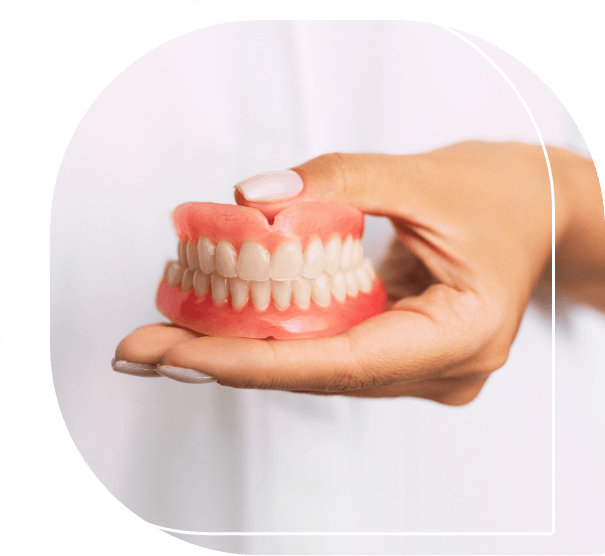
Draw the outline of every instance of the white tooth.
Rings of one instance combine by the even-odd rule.
[[[352,268],[355,269],[361,265],[363,261],[363,248],[362,241],[359,239],[354,241],[353,255],[353,259]]]
[[[362,292],[367,293],[371,291],[372,287],[372,280],[370,274],[365,265],[362,264],[360,267],[355,270],[355,273],[359,287]]]
[[[290,306],[290,302],[292,294],[292,281],[272,281],[272,295],[274,303],[278,310],[282,311],[286,309]]]
[[[237,252],[233,246],[227,241],[220,241],[216,248],[216,269],[219,274],[224,277],[231,278],[237,276]]]
[[[371,281],[373,282],[377,275],[372,262],[371,259],[365,259],[363,263],[363,264],[366,268],[369,274]]]
[[[270,269],[271,279],[280,281],[285,280],[295,280],[301,278],[304,267],[304,261],[301,248],[298,243],[290,242],[281,245],[271,256]]]
[[[354,269],[345,274],[346,291],[347,295],[352,297],[356,297],[358,293],[359,289],[357,278]]]
[[[254,281],[250,283],[251,296],[253,304],[259,309],[263,310],[267,308],[270,302],[271,298],[271,285],[269,281]]]
[[[209,238],[203,237],[198,240],[198,254],[200,265],[200,267],[204,273],[208,275],[215,271],[215,257],[216,245]]]
[[[191,240],[187,244],[186,251],[188,266],[190,269],[195,270],[200,268],[198,255],[197,244]]]
[[[191,289],[192,288],[194,271],[190,269],[185,269],[182,277],[181,284],[182,291],[187,291]]]
[[[215,304],[220,305],[224,304],[228,299],[229,294],[228,279],[216,273],[213,273],[210,277],[211,287],[211,291],[212,299]]]
[[[346,286],[345,275],[342,271],[338,271],[335,275],[331,277],[331,291],[335,298],[340,302],[344,302],[346,295]]]
[[[205,274],[200,270],[195,270],[193,277],[193,285],[195,292],[198,297],[202,297],[207,294],[209,287],[209,275]]]
[[[249,286],[247,281],[239,278],[231,278],[229,281],[229,285],[232,305],[235,310],[239,310],[243,308],[247,303],[249,298]]]
[[[353,248],[354,246],[352,236],[348,235],[343,243],[342,247],[340,263],[340,270],[346,273],[351,269],[353,260]]]
[[[261,244],[254,242],[246,241],[241,246],[237,264],[237,273],[240,278],[244,280],[264,281],[269,279],[269,272],[270,254]]]
[[[187,256],[186,249],[187,244],[188,243],[183,240],[179,240],[178,245],[178,259],[180,264],[185,268],[188,266]]]
[[[328,274],[333,275],[339,270],[340,263],[341,247],[341,241],[339,237],[335,237],[331,239],[325,247],[325,258],[324,269]]]
[[[310,305],[312,285],[310,280],[306,278],[302,278],[297,280],[292,283],[293,295],[293,300],[295,304],[299,307],[303,309],[307,309]]]
[[[325,307],[329,306],[331,301],[331,279],[326,273],[322,273],[321,275],[312,281],[312,299],[319,305]]]
[[[303,277],[312,279],[318,277],[324,269],[324,249],[320,238],[314,238],[308,245],[305,251],[304,260],[305,258],[305,264],[303,273]]]
[[[177,262],[173,262],[173,263],[169,265],[167,272],[167,281],[169,286],[173,288],[177,287],[181,282],[184,270],[183,266]]]

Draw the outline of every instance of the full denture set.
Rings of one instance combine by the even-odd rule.
[[[173,211],[173,221],[179,238],[178,260],[168,263],[158,291],[157,304],[161,312],[175,323],[205,334],[239,336],[258,338],[307,338],[336,334],[385,309],[386,294],[370,260],[364,259],[361,238],[363,230],[363,214],[352,207],[314,202],[296,204],[278,214],[272,223],[257,209],[210,203],[184,203]]]

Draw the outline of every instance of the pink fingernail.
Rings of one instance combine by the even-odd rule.
[[[275,171],[258,174],[239,183],[235,186],[247,201],[254,202],[265,202],[280,201],[290,199],[299,195],[303,188],[303,182],[301,177],[295,172],[291,170],[284,171]]]
[[[156,373],[156,365],[151,365],[138,363],[134,363],[122,360],[118,361],[113,357],[111,364],[114,371],[135,376],[146,377],[156,377],[161,376]]]
[[[168,378],[185,383],[192,383],[201,384],[214,382],[218,381],[213,377],[203,372],[192,369],[166,365],[159,365],[157,368],[157,373]]]

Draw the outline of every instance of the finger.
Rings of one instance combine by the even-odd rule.
[[[125,337],[116,348],[115,357],[116,362],[126,362],[157,366],[166,351],[177,344],[199,337],[198,333],[167,323],[157,323],[140,327]]]
[[[282,177],[288,172],[265,173],[236,185],[235,201],[239,204],[259,209],[268,217],[272,217],[282,210],[295,203],[314,200],[323,202],[344,203],[353,206],[366,213],[387,216],[399,215],[405,201],[409,201],[414,189],[421,189],[424,195],[426,189],[424,185],[425,173],[418,164],[418,155],[401,156],[374,154],[331,153],[317,157],[292,169],[297,174],[301,177],[304,187],[300,192]],[[272,194],[265,200],[259,201],[259,191],[265,185]],[[420,181],[424,182],[422,188],[418,187]],[[273,181],[268,180],[274,174]]]
[[[416,299],[424,298],[422,303],[413,304],[408,300],[402,300],[408,305],[395,305],[393,310],[371,318],[341,334],[326,338],[303,340],[264,340],[218,337],[202,337],[179,343],[168,349],[162,358],[161,364],[199,371],[217,379],[220,384],[233,387],[290,390],[307,390],[340,392],[381,385],[390,385],[427,378],[441,378],[445,372],[469,358],[482,343],[481,335],[486,329],[479,321],[481,317],[476,299],[437,284]]]

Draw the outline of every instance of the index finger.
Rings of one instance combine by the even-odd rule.
[[[485,327],[477,323],[482,318],[479,301],[473,293],[456,291],[442,284],[432,286],[419,296],[402,300],[385,313],[373,317],[343,333],[327,338],[295,340],[263,340],[221,337],[202,337],[183,342],[168,349],[162,358],[161,364],[192,369],[211,375],[222,385],[243,388],[291,390],[342,391],[444,376],[444,371],[470,357],[482,342]]]

